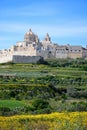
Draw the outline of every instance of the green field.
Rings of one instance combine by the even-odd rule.
[[[87,111],[87,64],[87,60],[81,59],[75,59],[77,60],[69,59],[59,59],[57,60],[48,60],[43,63],[31,64],[14,64],[12,63],[0,64],[0,105],[1,115],[3,115],[2,112],[6,110],[7,109],[9,109],[9,115],[29,113],[33,114],[44,113],[49,113],[59,111],[57,112],[68,111]],[[5,110],[4,109],[5,106]]]
[[[11,109],[14,109],[18,107],[23,107],[27,104],[25,102],[16,100],[0,100],[0,107],[7,107]]]

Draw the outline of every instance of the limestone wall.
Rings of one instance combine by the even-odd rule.
[[[36,56],[36,50],[32,50],[32,49],[28,51],[24,50],[25,51],[15,51],[14,50],[13,55],[19,55],[24,56],[22,55],[27,56]]]
[[[35,63],[41,59],[44,59],[42,57],[38,56],[23,56],[17,55],[13,55],[12,61],[14,62],[12,63]]]
[[[71,51],[68,55],[68,58],[76,59],[77,58],[82,58],[82,52],[75,53],[71,53]]]
[[[12,54],[8,54],[6,55],[0,55],[0,63],[2,63],[11,62],[12,60]]]
[[[68,58],[68,53],[66,52],[56,52],[56,58],[58,58],[62,59],[63,57],[63,59]]]
[[[82,52],[82,56],[83,58],[87,58],[87,49],[83,48]]]

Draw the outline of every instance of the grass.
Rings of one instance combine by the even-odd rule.
[[[68,73],[66,74],[70,74],[69,75],[74,73],[78,75],[77,76],[80,74],[85,74],[86,77],[87,75],[87,71],[79,70],[79,68],[75,68],[74,66],[74,68],[70,67],[52,67],[47,65],[43,65],[31,64],[16,64],[12,65],[7,65],[9,66],[5,65],[0,65],[0,73],[3,74],[20,74],[18,75],[24,74],[22,75],[26,74],[29,75],[26,73],[30,73],[30,76],[32,72],[33,73],[32,76],[35,72],[36,74],[34,75],[38,75],[39,73],[44,74],[40,72],[44,70],[49,72],[48,73],[49,75],[50,72],[53,73],[57,74],[57,72],[63,74]]]
[[[15,109],[17,107],[24,107],[25,106],[25,102],[16,100],[0,100],[0,107],[7,107],[11,109]]]
[[[83,62],[84,64],[81,63],[81,59],[74,61],[76,60],[72,60],[68,59],[69,60],[57,60],[56,62],[52,61],[48,63],[50,63],[49,65],[41,64],[0,64],[0,98],[3,99],[10,99],[14,98],[20,100],[24,100],[25,98],[25,103],[28,98],[29,100],[38,97],[42,97],[45,95],[50,98],[50,92],[52,95],[54,90],[54,98],[57,100],[61,99],[60,100],[64,99],[64,95],[68,98],[72,100],[73,97],[75,100],[79,98],[79,102],[83,97],[83,99],[87,100],[86,96],[84,96],[84,94],[87,95],[87,72],[84,68],[84,66],[87,66],[87,60],[82,60],[85,62]],[[0,100],[0,106],[4,106],[9,107],[12,109],[13,109],[16,107],[24,106],[26,104],[22,102],[24,101],[10,100]],[[58,89],[58,92],[52,88],[48,88],[49,84],[51,84]],[[70,62],[72,63],[68,66],[64,66],[63,64],[68,63]],[[68,93],[63,91],[65,90],[69,90]],[[72,92],[74,96],[74,97],[71,96]],[[11,94],[14,93],[14,95]]]

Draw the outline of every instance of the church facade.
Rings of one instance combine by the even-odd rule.
[[[74,58],[72,59],[81,58],[87,58],[87,48],[85,48],[81,46],[70,46],[69,44],[67,45],[60,45],[53,43],[52,42],[50,37],[48,33],[46,35],[44,39],[42,40],[44,41],[40,41],[38,37],[35,33],[33,33],[31,29],[29,31],[25,33],[24,37],[24,41],[20,41],[15,44],[17,45],[12,46],[10,49],[6,50],[7,49],[3,50],[0,50],[0,63],[2,63],[12,61],[14,56],[16,56],[16,59],[18,55],[19,56],[24,57],[22,56],[29,57],[43,57],[45,59],[52,58],[50,59],[57,58]]]

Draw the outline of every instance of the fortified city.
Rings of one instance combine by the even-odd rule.
[[[60,45],[53,43],[52,42],[50,37],[48,33],[46,35],[44,39],[42,40],[44,41],[40,41],[38,37],[35,33],[34,34],[30,28],[29,31],[25,33],[24,37],[24,41],[20,41],[15,44],[17,45],[12,46],[10,49],[0,50],[0,63],[10,62],[14,61],[12,62],[20,62],[18,63],[22,62],[26,63],[33,62],[33,63],[37,61],[42,57],[43,59],[47,59],[52,58],[50,59],[57,58],[74,58],[72,59],[81,58],[85,58],[83,59],[87,58],[87,48],[85,48],[81,46],[72,46],[68,44],[66,45]]]

